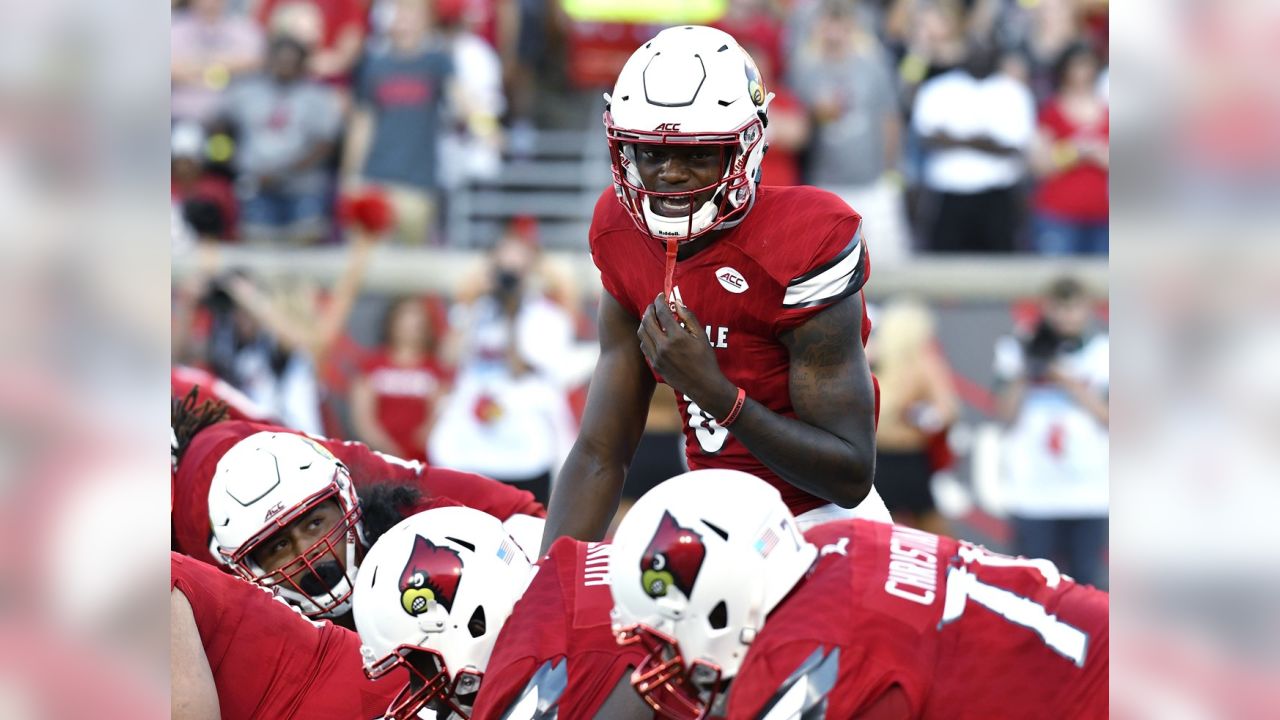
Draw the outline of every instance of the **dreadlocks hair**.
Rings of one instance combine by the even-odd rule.
[[[364,536],[371,548],[378,538],[408,516],[421,497],[420,491],[415,487],[408,485],[385,483],[380,483],[358,488],[357,493],[361,507]]]
[[[176,447],[173,451],[175,457],[179,462],[195,435],[205,428],[226,419],[228,415],[228,404],[212,397],[197,405],[199,385],[191,389],[184,398],[171,397],[171,425],[176,441]]]

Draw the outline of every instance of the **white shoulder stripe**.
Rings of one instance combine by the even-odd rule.
[[[792,281],[787,288],[782,304],[786,308],[803,307],[819,303],[828,299],[834,299],[844,294],[852,283],[860,283],[862,279],[862,256],[864,251],[860,228],[852,242],[853,248],[828,267],[822,268],[811,276],[802,276]]]

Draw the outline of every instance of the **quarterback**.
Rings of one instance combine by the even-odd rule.
[[[860,216],[834,195],[814,188],[759,186],[770,99],[753,61],[730,35],[705,26],[668,28],[636,51],[621,71],[604,116],[615,182],[597,201],[588,241],[604,287],[598,316],[601,350],[578,440],[563,467],[551,500],[543,550],[562,534],[585,540],[601,539],[616,509],[626,470],[642,434],[650,399],[658,381],[672,387],[683,416],[688,466],[744,470],[774,485],[803,524],[856,515],[886,520],[889,516],[873,487],[876,390],[862,349],[870,330],[861,292],[870,269]]]

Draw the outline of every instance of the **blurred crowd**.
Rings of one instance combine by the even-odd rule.
[[[505,159],[529,155],[538,130],[581,131],[583,145],[603,141],[596,106],[629,53],[664,24],[651,3],[518,0],[185,0],[174,3],[172,29],[172,194],[176,218],[194,238],[277,245],[342,242],[344,233],[333,221],[337,196],[361,188],[378,187],[394,205],[398,243],[450,245],[443,209],[469,185],[500,177]],[[837,193],[864,215],[878,262],[893,263],[916,253],[976,252],[1104,255],[1108,248],[1108,1],[1104,0],[709,0],[684,7],[734,35],[753,56],[774,99],[770,109],[770,151],[763,167],[765,184],[811,183]],[[600,22],[605,10],[633,22]]]

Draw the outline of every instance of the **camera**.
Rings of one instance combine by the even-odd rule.
[[[1061,355],[1078,349],[1082,343],[1081,338],[1062,334],[1053,324],[1043,317],[1033,331],[1023,342],[1027,379],[1033,382],[1043,382],[1047,377],[1049,368]]]

